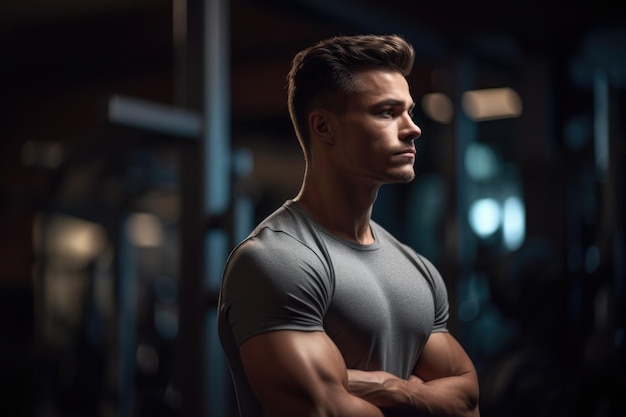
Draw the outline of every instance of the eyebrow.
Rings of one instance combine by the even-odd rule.
[[[399,107],[399,106],[404,107],[406,103],[405,102],[401,100],[391,99],[387,99],[376,103],[371,107],[376,108],[381,108],[386,106]],[[412,102],[408,108],[408,112],[410,112],[414,110],[416,103]]]

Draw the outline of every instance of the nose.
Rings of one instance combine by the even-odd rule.
[[[411,116],[407,114],[406,119],[407,121],[404,128],[401,133],[401,138],[405,141],[414,140],[418,138],[421,134],[421,130],[419,126],[414,122]]]

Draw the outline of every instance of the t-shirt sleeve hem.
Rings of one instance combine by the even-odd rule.
[[[440,326],[442,327],[437,327],[432,329],[431,333],[449,333],[449,329],[445,326]]]
[[[238,347],[241,347],[242,344],[253,337],[266,333],[276,331],[284,331],[282,330],[293,331],[309,332],[320,331],[324,331],[323,326],[307,326],[301,325],[287,324],[285,325],[279,325],[256,330],[247,333],[238,338],[237,343]]]

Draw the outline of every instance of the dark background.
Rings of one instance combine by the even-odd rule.
[[[382,189],[374,218],[433,261],[447,280],[451,301],[450,328],[466,348],[480,372],[482,416],[626,416],[624,220],[624,134],[626,74],[626,15],[618,1],[461,1],[233,0],[228,4],[229,100],[223,102],[230,128],[226,139],[232,149],[248,151],[253,161],[252,173],[233,177],[233,196],[252,203],[256,222],[298,191],[303,164],[287,113],[285,79],[293,54],[317,40],[338,34],[399,33],[415,44],[417,61],[409,82],[416,102],[429,93],[442,92],[451,98],[456,113],[449,123],[435,122],[417,105],[416,118],[424,133],[418,144],[415,183]],[[232,247],[234,204],[216,219],[199,216],[203,160],[194,157],[198,144],[180,135],[124,127],[107,115],[106,102],[116,94],[197,111],[202,75],[193,30],[185,43],[175,42],[172,0],[21,0],[0,4],[0,324],[0,416],[123,416],[234,415],[232,391],[219,356],[203,354],[214,343],[211,316],[195,321],[189,287],[189,259],[219,272],[226,255],[202,252],[204,239],[193,231],[225,230]],[[507,248],[501,229],[482,239],[468,226],[468,212],[474,199],[490,197],[502,202],[507,195],[519,196],[525,209],[523,243]],[[512,87],[524,103],[521,117],[473,123],[459,105],[465,89]],[[149,214],[162,238],[155,247],[128,242],[126,220],[135,213]],[[486,145],[496,157],[496,174],[484,180],[470,177],[465,164],[482,167],[488,162],[464,159],[470,144]],[[86,240],[69,250],[70,228],[78,225],[97,236],[95,248]],[[210,312],[215,304],[215,289],[210,285],[199,301]],[[608,137],[607,165],[598,166],[600,137]],[[202,20],[190,13],[190,28]],[[190,11],[201,2],[189,0]],[[86,252],[79,260],[71,253]]]

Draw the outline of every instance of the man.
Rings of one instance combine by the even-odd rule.
[[[367,35],[330,38],[295,55],[289,76],[288,108],[307,163],[300,193],[268,217],[232,253],[225,268],[218,310],[218,328],[234,381],[241,417],[373,416],[478,416],[478,383],[474,366],[458,342],[447,332],[448,302],[444,281],[431,263],[397,240],[370,218],[378,190],[384,184],[409,182],[414,178],[415,140],[422,133],[412,119],[413,102],[406,79],[414,63],[414,49],[400,37]]]

